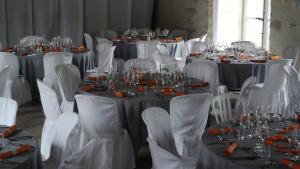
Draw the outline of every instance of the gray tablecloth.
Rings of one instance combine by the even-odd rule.
[[[256,76],[257,78],[257,83],[263,83],[264,79],[265,69],[265,64],[253,63],[232,63],[228,64],[224,63],[218,63],[219,81],[221,83],[227,86],[229,90],[239,90],[242,86],[245,80],[250,77],[252,76]]]
[[[230,157],[240,157],[255,156],[256,154],[247,150],[250,146],[253,150],[255,142],[262,142],[256,138],[252,138],[250,142],[246,141],[237,141],[238,147],[234,152],[229,158],[224,158],[224,151],[228,146],[227,142],[220,143],[216,144],[208,144],[217,142],[216,136],[209,136],[206,131],[202,138],[201,148],[199,157],[198,166],[211,169],[259,169],[266,165],[264,163],[268,158],[259,158],[254,160],[244,159],[230,159]],[[284,153],[280,153],[272,147],[271,152],[271,158],[275,162],[266,168],[281,169],[286,168],[280,164],[280,160],[281,160],[285,157]]]
[[[16,146],[22,144],[26,144],[30,146],[32,150],[23,154],[10,158],[0,161],[0,168],[3,169],[41,169],[42,167],[42,162],[38,144],[37,144],[36,140],[32,137],[25,138],[25,137],[12,142],[8,143],[6,149],[7,149],[11,150],[11,146],[15,147]],[[30,136],[27,131],[22,131],[18,132],[17,130],[17,133],[12,137],[25,136]]]
[[[44,71],[43,56],[44,54],[37,53],[37,54],[23,56],[19,56],[19,61],[20,75],[23,75],[27,81],[28,81],[30,86],[33,99],[37,99],[39,95],[38,92],[37,84],[36,83],[36,79],[38,79],[42,80],[44,76]],[[89,51],[85,53],[73,53],[73,61],[72,59],[73,64],[77,66],[79,68],[81,75],[82,78],[83,76],[85,71],[92,68],[93,66],[93,60],[91,55]]]
[[[137,57],[137,50],[136,43],[126,42],[120,41],[122,42],[113,42],[113,45],[116,46],[115,52],[114,53],[114,57],[123,59],[126,61],[130,59],[138,58]],[[162,45],[166,47],[169,53],[169,56],[173,56],[175,58],[180,58],[181,56],[181,49],[182,49],[184,45],[184,41],[179,41],[181,42],[167,43],[161,43]]]
[[[96,95],[115,98],[119,104],[119,111],[122,122],[124,127],[128,132],[130,136],[136,153],[142,145],[146,144],[147,132],[146,126],[143,121],[141,115],[144,110],[150,107],[160,107],[164,109],[169,112],[170,101],[173,97],[164,96],[160,94],[156,94],[146,95],[136,97],[124,98],[119,98],[111,94],[103,92],[98,91],[96,89],[88,93],[81,91],[82,94]],[[209,92],[207,88],[197,88],[199,89],[187,90],[187,93],[205,93]],[[74,112],[78,112],[77,107],[75,103]]]

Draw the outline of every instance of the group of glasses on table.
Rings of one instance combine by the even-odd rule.
[[[142,66],[137,63],[133,62],[130,70],[126,72],[127,71],[118,72],[116,67],[112,68],[112,71],[107,71],[111,68],[105,68],[97,71],[96,76],[91,76],[87,78],[88,79],[81,84],[81,90],[88,92],[96,88],[104,88],[104,90],[114,94],[119,97],[132,97],[144,95],[148,96],[161,94],[165,96],[179,96],[183,95],[188,94],[186,89],[191,89],[207,87],[210,85],[206,82],[187,77],[182,72],[178,71],[173,72],[169,72],[168,69],[164,68],[158,73],[156,72],[152,72],[148,69]]]
[[[293,104],[286,110],[283,109],[284,105],[279,105],[276,111],[281,113],[273,113],[274,111],[270,105],[262,106],[264,105],[258,105],[254,111],[248,111],[247,113],[243,113],[237,120],[229,120],[207,130],[210,137],[216,137],[217,142],[208,143],[208,145],[223,143],[228,144],[228,146],[224,151],[224,156],[230,159],[230,157],[241,144],[241,149],[246,147],[242,146],[246,144],[249,152],[255,154],[251,159],[254,160],[260,158],[266,158],[265,162],[266,166],[277,163],[295,169],[300,168],[299,162],[300,158],[300,123],[299,104]],[[244,159],[242,156],[237,159]],[[280,159],[277,158],[279,153]]]

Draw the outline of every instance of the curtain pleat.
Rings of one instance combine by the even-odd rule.
[[[111,29],[121,33],[126,29],[131,27],[142,28],[146,27],[151,28],[152,20],[152,13],[154,4],[153,0],[0,0],[0,42],[5,47],[12,46],[18,43],[20,39],[26,36],[31,35],[45,36],[48,40],[57,35],[71,37],[75,43],[79,44],[82,42],[83,34],[84,32],[90,33],[93,37],[100,36],[101,31],[107,29]]]

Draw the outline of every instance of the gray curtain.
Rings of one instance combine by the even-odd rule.
[[[77,44],[81,44],[84,31],[94,36],[99,36],[102,30],[107,29],[111,29],[121,33],[126,29],[131,27],[142,28],[151,28],[153,7],[154,0],[0,0],[0,41],[3,46],[12,46],[19,42],[22,37],[30,35],[35,35],[44,36],[49,39],[58,35],[71,37]]]

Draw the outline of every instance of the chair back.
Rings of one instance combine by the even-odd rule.
[[[11,126],[16,124],[16,117],[17,113],[18,105],[16,101],[8,98],[0,97],[0,124],[2,125]]]
[[[212,109],[212,112],[214,115],[217,123],[224,122],[232,120],[234,120],[234,116],[238,116],[246,113],[247,109],[246,104],[246,99],[243,97],[239,95],[232,93],[224,93],[224,94],[216,96],[212,99],[211,105]],[[236,109],[235,105],[237,103],[242,106],[242,111],[240,112],[235,112]]]
[[[8,72],[8,67],[7,65],[5,66],[4,67],[0,69],[0,97],[3,97],[5,93],[6,84],[7,80]]]
[[[52,142],[51,151],[51,160],[55,160],[59,165],[63,159],[62,160],[63,153],[65,149],[67,141],[72,131],[76,125],[79,121],[79,118],[77,114],[72,112],[68,112],[61,114],[57,120],[55,121],[54,130],[54,137]]]
[[[299,59],[299,57],[298,59],[300,52],[300,46],[290,46],[286,48],[285,48],[283,52],[283,57],[286,59],[292,59],[293,61],[292,66],[296,67],[295,66]]]
[[[155,61],[154,61],[150,59],[129,59],[129,60],[125,62],[124,66],[125,72],[129,72],[133,70],[134,69],[138,69],[142,72],[149,72],[149,71],[153,72],[157,72],[157,69]]]
[[[117,37],[117,33],[115,31],[107,29],[107,30],[102,31],[101,34],[102,37],[108,39],[116,38]]]
[[[111,72],[113,68],[113,66],[114,52],[116,47],[111,45],[108,43],[104,44],[98,44],[97,47],[99,61],[98,64],[98,69],[99,69],[103,72]]]
[[[47,83],[50,81],[53,81],[57,79],[56,73],[55,72],[55,68],[57,65],[66,64],[71,64],[72,62],[73,55],[71,53],[57,52],[52,52],[45,54],[45,56],[43,57],[44,69],[44,80],[48,85],[52,85]]]
[[[114,99],[96,96],[78,95],[75,96],[78,107],[80,120],[82,126],[85,132],[92,138],[100,138],[108,134],[118,133],[122,130],[121,121],[119,115],[118,106],[118,102]]]
[[[80,73],[77,67],[71,64],[61,64],[63,65],[58,65],[55,67],[55,71],[58,79],[60,91],[62,95],[63,100],[70,101],[74,101],[74,96],[79,89],[79,86],[78,86],[81,81]]]
[[[18,58],[15,54],[3,52],[0,52],[0,67],[3,67],[8,66],[8,71],[7,80],[11,80],[13,81],[17,79],[19,72],[19,63]]]
[[[37,79],[37,83],[40,94],[41,101],[44,113],[47,119],[54,121],[58,119],[58,118],[62,113],[62,111],[61,111],[57,96],[54,90],[52,89],[44,83],[41,80]]]
[[[171,128],[175,140],[177,151],[180,155],[186,157],[197,156],[199,152],[196,145],[198,145],[206,126],[207,121],[211,102],[213,95],[207,93],[205,94],[195,94],[184,96],[175,97],[171,100],[170,105]]]
[[[3,50],[3,47],[0,41],[0,51]]]
[[[87,47],[91,53],[91,54],[93,58],[95,54],[94,50],[94,47],[93,40],[90,34],[86,33],[84,33],[84,37],[85,41]]]
[[[188,77],[197,79],[209,82],[209,86],[210,90],[214,95],[214,96],[218,95],[219,78],[218,73],[218,67],[216,63],[211,61],[199,61],[195,62],[191,62],[185,65],[185,73]]]
[[[248,98],[250,94],[250,92],[252,88],[256,83],[256,78],[257,77],[253,76],[245,80],[242,86],[240,91],[240,95],[246,98]]]

